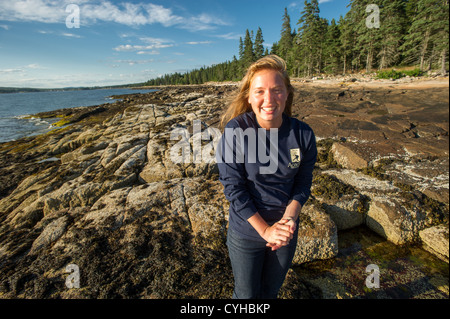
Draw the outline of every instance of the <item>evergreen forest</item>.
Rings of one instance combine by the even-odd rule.
[[[273,43],[270,51],[264,48],[263,34],[260,27],[256,32],[246,30],[244,40],[241,36],[239,43],[239,56],[222,63],[193,70],[183,74],[179,73],[168,74],[148,81],[144,85],[200,84],[211,81],[239,81],[250,64],[265,55],[270,54],[278,55],[286,60],[291,77],[311,77],[326,74],[334,75],[361,72],[369,73],[384,70],[388,68],[414,66],[421,73],[432,70],[437,70],[442,74],[448,73],[449,45],[449,0],[350,0],[349,9],[345,17],[341,16],[338,21],[325,19],[320,16],[318,0],[306,1],[299,20],[293,25],[286,7],[281,19],[281,29],[279,42]]]

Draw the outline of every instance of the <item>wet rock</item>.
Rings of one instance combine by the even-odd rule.
[[[323,298],[323,294],[321,289],[314,287],[307,281],[303,280],[302,276],[297,274],[293,269],[289,269],[284,282],[278,294],[278,298],[283,299],[319,299]]]
[[[449,259],[449,230],[448,225],[439,225],[433,227],[427,228],[419,232],[420,238],[424,244],[424,248],[441,259],[448,263]]]
[[[230,298],[232,291],[232,274],[225,243],[229,208],[217,175],[217,165],[208,159],[216,141],[213,128],[217,129],[220,116],[236,86],[211,86],[168,87],[149,94],[134,94],[102,108],[63,110],[50,114],[64,117],[72,123],[47,134],[0,145],[0,173],[4,181],[0,203],[0,296],[9,298]],[[411,91],[399,98],[395,90],[370,90],[346,87],[312,89],[295,83],[297,90],[293,114],[311,125],[318,137],[337,142],[320,150],[327,159],[316,169],[312,200],[302,209],[294,267],[321,261],[332,263],[343,255],[357,253],[358,249],[338,251],[338,232],[364,223],[395,243],[423,242],[437,251],[449,242],[438,227],[434,235],[428,233],[448,220],[448,203],[443,198],[448,187],[448,154],[441,145],[448,147],[448,121],[442,120],[448,110],[442,102],[430,103],[424,108],[417,92]],[[311,298],[365,296],[367,292],[346,291],[350,274],[337,284],[335,278],[305,278],[290,270],[281,294],[283,298]],[[75,263],[81,271],[80,289],[67,289],[65,266]],[[345,168],[336,167],[332,160],[346,151],[356,159]],[[445,102],[445,94],[433,88],[430,100]],[[390,270],[390,277],[401,276],[401,271]],[[49,158],[60,158],[60,161],[41,162]]]

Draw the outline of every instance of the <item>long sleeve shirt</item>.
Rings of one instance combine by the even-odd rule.
[[[230,203],[229,218],[229,226],[243,237],[252,240],[263,241],[261,237],[246,219],[258,212],[269,225],[281,220],[289,200],[296,200],[303,206],[309,197],[312,180],[312,174],[317,155],[315,136],[311,128],[305,123],[296,119],[283,114],[283,122],[279,129],[264,130],[260,127],[253,112],[247,112],[231,120],[226,126],[218,147],[216,155],[219,171],[219,179],[224,187],[224,194]]]

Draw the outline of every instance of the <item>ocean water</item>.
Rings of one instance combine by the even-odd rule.
[[[126,94],[151,92],[156,90],[115,89],[97,89],[95,90],[61,91],[13,93],[0,94],[0,143],[15,140],[22,137],[31,136],[44,133],[51,129],[51,125],[60,119],[40,119],[36,118],[26,119],[27,116],[41,112],[51,111],[59,109],[83,106],[91,106],[118,101],[110,98],[110,96]]]

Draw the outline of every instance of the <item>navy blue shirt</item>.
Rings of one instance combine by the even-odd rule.
[[[280,220],[289,201],[295,199],[303,206],[309,197],[312,180],[312,174],[317,155],[315,136],[311,128],[305,123],[296,119],[283,114],[283,122],[279,129],[264,130],[260,127],[253,112],[247,112],[231,120],[226,126],[216,153],[216,157],[220,174],[219,179],[224,187],[224,194],[230,203],[229,218],[229,227],[244,238],[253,240],[264,241],[247,220],[257,212],[270,225]]]

